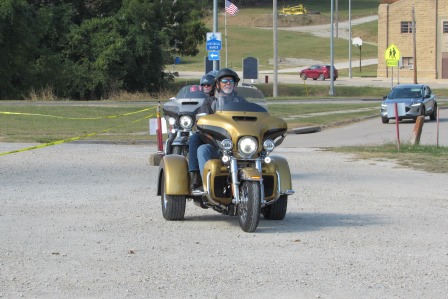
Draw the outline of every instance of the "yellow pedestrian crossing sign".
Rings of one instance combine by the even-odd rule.
[[[397,66],[401,56],[401,54],[399,50],[396,46],[392,44],[386,50],[384,55],[385,55],[386,62],[387,66]]]

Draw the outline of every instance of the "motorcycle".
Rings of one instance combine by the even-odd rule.
[[[283,119],[270,115],[264,106],[249,102],[225,104],[222,109],[213,114],[200,117],[197,122],[197,129],[206,141],[219,148],[221,158],[209,160],[205,165],[202,176],[204,191],[191,190],[188,169],[188,161],[185,157],[178,155],[168,155],[164,156],[159,166],[157,195],[161,196],[162,213],[165,220],[184,220],[186,205],[186,200],[191,199],[199,206],[205,209],[209,208],[226,215],[238,217],[241,229],[246,232],[252,232],[256,230],[262,214],[266,220],[280,220],[284,219],[287,209],[288,196],[293,194],[290,169],[287,160],[280,156],[271,155],[274,149],[282,143],[287,133],[287,124]]]
[[[165,103],[162,108],[164,116],[169,125],[168,137],[165,142],[164,155],[168,155],[172,154],[181,155],[188,158],[188,144],[190,136],[194,133],[193,128],[194,128],[196,111],[203,103],[207,96],[198,85],[187,85],[182,88],[175,97],[171,98],[170,101]]]

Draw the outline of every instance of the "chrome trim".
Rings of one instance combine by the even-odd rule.
[[[231,157],[230,160],[230,169],[232,180],[233,198],[232,203],[237,204],[241,203],[240,202],[239,191],[238,169],[237,161],[235,157]]]

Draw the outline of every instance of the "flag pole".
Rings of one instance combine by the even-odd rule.
[[[224,11],[225,15],[225,52],[226,60],[225,65],[227,69],[227,57],[228,59],[227,52],[227,46],[228,42],[227,37],[227,13],[228,12]]]

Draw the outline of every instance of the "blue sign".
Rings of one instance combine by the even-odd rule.
[[[206,50],[209,51],[217,51],[221,50],[222,46],[221,37],[221,33],[219,32],[208,32],[206,38]]]
[[[209,52],[208,55],[208,59],[212,61],[216,60],[220,60],[220,52],[218,51],[211,51],[213,52]]]

